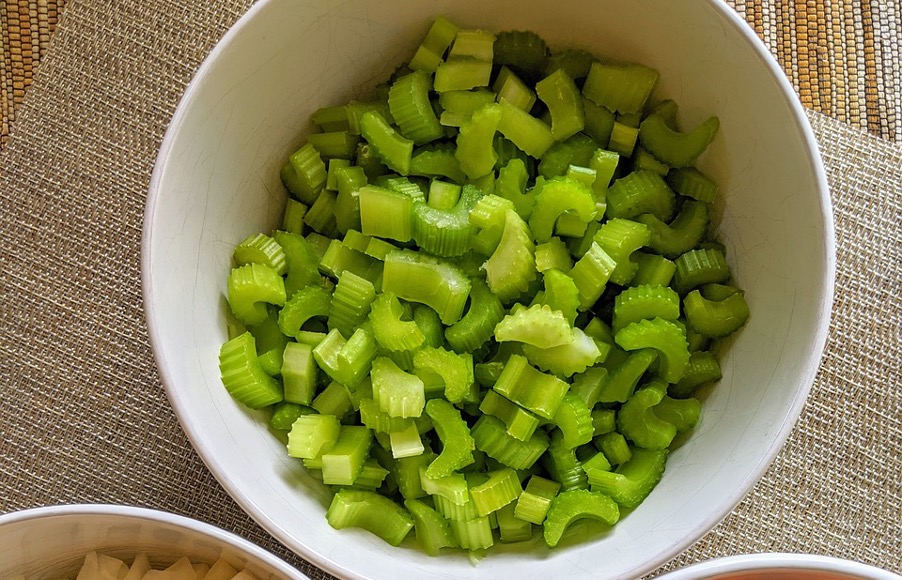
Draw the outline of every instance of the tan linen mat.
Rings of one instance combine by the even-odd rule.
[[[155,507],[198,518],[236,532],[289,559],[315,579],[326,575],[298,559],[251,521],[213,479],[184,436],[164,394],[150,352],[141,303],[139,256],[143,210],[152,164],[168,122],[191,75],[216,40],[251,4],[244,0],[184,3],[172,0],[72,1],[21,112],[12,138],[0,156],[0,504],[0,512],[56,503],[109,502]],[[828,168],[836,214],[838,258],[837,296],[826,356],[799,425],[767,475],[727,519],[666,567],[671,568],[714,557],[749,552],[782,551],[830,554],[902,571],[900,532],[902,512],[902,345],[899,337],[902,311],[902,150],[815,113],[810,114]]]

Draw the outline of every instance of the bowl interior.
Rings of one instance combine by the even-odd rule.
[[[229,493],[262,525],[291,548],[334,573],[356,577],[472,577],[495,573],[540,579],[552,573],[575,578],[636,576],[666,561],[716,523],[742,498],[772,460],[798,415],[819,361],[829,318],[833,273],[832,225],[824,177],[810,131],[786,80],[749,29],[720,2],[578,0],[550,3],[538,0],[350,2],[265,0],[257,4],[208,59],[180,105],[158,159],[148,204],[143,252],[146,310],[156,357],[173,406],[198,452]],[[238,406],[221,386],[217,365],[218,346],[226,339],[225,284],[234,245],[250,234],[274,228],[286,198],[277,173],[286,156],[301,144],[314,109],[364,97],[400,63],[409,59],[434,17],[442,14],[464,27],[535,30],[553,47],[585,48],[599,55],[651,65],[662,73],[656,96],[676,99],[685,127],[715,113],[721,120],[720,134],[699,165],[721,186],[720,230],[736,280],[744,290],[753,316],[722,361],[724,379],[706,398],[701,421],[688,441],[671,455],[664,480],[646,502],[600,538],[580,543],[593,527],[577,527],[567,545],[551,553],[538,544],[503,547],[474,568],[464,554],[430,558],[407,546],[396,550],[362,531],[333,531],[324,520],[327,494],[285,453],[284,445],[265,428],[263,415]]]

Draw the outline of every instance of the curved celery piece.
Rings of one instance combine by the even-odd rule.
[[[444,342],[444,329],[437,313],[431,308],[425,305],[416,305],[413,310],[413,319],[424,335],[425,339],[424,346],[435,348],[441,347]]]
[[[502,66],[495,78],[492,87],[497,101],[505,100],[517,107],[527,112],[531,110],[536,100],[536,94],[508,67]]]
[[[422,413],[426,402],[423,382],[419,378],[400,369],[391,359],[384,357],[376,357],[372,363],[371,377],[373,388],[373,400],[378,404],[380,409],[391,416],[404,418],[419,417]]]
[[[221,346],[219,356],[219,367],[222,382],[232,397],[244,405],[255,409],[265,407],[279,402],[283,400],[282,386],[262,369],[257,356],[255,339],[250,332],[246,332],[226,342]]]
[[[671,424],[675,427],[678,433],[691,429],[698,423],[700,416],[700,403],[698,399],[694,398],[678,399],[664,396],[659,403],[652,408],[655,415],[661,420]]]
[[[328,190],[324,190],[310,207],[303,220],[305,224],[315,231],[328,237],[335,237],[340,233],[337,227],[336,212],[337,196],[336,192]]]
[[[565,176],[570,166],[588,167],[593,156],[599,146],[592,138],[583,133],[578,133],[565,140],[556,143],[543,155],[538,167],[538,172],[541,177],[548,179]]]
[[[568,274],[574,282],[578,290],[580,302],[579,306],[580,310],[586,310],[592,307],[601,296],[608,282],[619,266],[613,257],[598,242],[592,242],[585,254],[578,260]]]
[[[664,472],[665,464],[668,452],[664,450],[633,449],[631,458],[612,472],[608,472],[600,470],[591,470],[588,475],[591,489],[607,494],[619,505],[626,508],[632,508],[638,506],[650,493],[660,480]]]
[[[290,457],[305,459],[319,459],[323,454],[331,449],[339,438],[342,427],[338,419],[330,415],[308,414],[300,416],[294,423],[288,435],[287,452]]]
[[[414,526],[415,522],[409,512],[388,498],[368,490],[340,489],[335,495],[326,514],[327,521],[335,529],[355,527],[369,531],[393,546],[398,546]]]
[[[471,287],[471,282],[458,268],[426,254],[405,250],[396,250],[385,256],[382,286],[384,292],[392,293],[400,298],[430,306],[438,313],[443,324],[450,325],[458,321],[462,315]]]
[[[479,406],[479,412],[496,417],[506,425],[506,433],[521,441],[528,441],[539,425],[539,417],[507,399],[493,390],[488,390]]]
[[[321,455],[323,482],[328,485],[353,485],[362,470],[364,462],[369,456],[369,451],[373,440],[372,432],[364,426],[342,425],[338,438],[333,446]]]
[[[416,200],[409,195],[386,188],[373,185],[367,185],[359,188],[358,195],[360,210],[361,232],[369,236],[376,236],[402,242],[406,242],[411,239],[413,231],[413,210]]]
[[[523,219],[527,219],[531,213],[534,203],[534,195],[526,192],[527,181],[529,176],[526,165],[522,159],[513,158],[504,166],[500,168],[496,182],[495,194],[512,202],[517,212]]]
[[[250,263],[245,265],[232,269],[228,278],[228,301],[232,312],[241,323],[247,325],[254,325],[263,322],[268,316],[266,304],[272,304],[278,306],[285,304],[286,296],[284,281],[276,271],[262,264]]]
[[[551,129],[546,123],[503,99],[499,103],[502,114],[497,129],[503,136],[515,144],[521,151],[534,158],[541,158],[555,142]]]
[[[463,187],[460,197],[452,209],[440,209],[421,202],[414,204],[413,211],[413,238],[421,249],[438,256],[447,257],[464,255],[470,248],[470,239],[475,230],[469,219],[470,212],[482,196],[482,192],[470,185]]]
[[[391,469],[398,486],[398,490],[405,499],[413,499],[425,497],[429,494],[422,488],[422,480],[420,474],[420,468],[425,471],[425,467],[434,459],[435,455],[432,451],[427,451],[420,455],[402,458],[392,461],[392,465]]]
[[[458,183],[465,181],[466,176],[460,168],[459,162],[455,156],[453,147],[431,147],[418,149],[412,155],[410,167],[410,175],[414,176],[437,177],[446,177]]]
[[[613,432],[616,426],[615,418],[616,412],[612,409],[596,409],[591,411],[594,433],[593,437],[602,435]]]
[[[338,329],[332,329],[327,335],[313,350],[313,355],[320,368],[334,380],[348,388],[354,389],[369,372],[371,364],[376,354],[376,342],[371,332],[362,328],[357,328],[349,339],[345,340]]]
[[[630,397],[642,376],[657,357],[657,353],[652,349],[643,349],[631,353],[620,363],[609,368],[609,374],[607,380],[600,390],[598,401],[606,403],[617,402],[624,402]]]
[[[503,232],[497,248],[483,266],[489,288],[504,302],[509,302],[527,290],[530,284],[536,277],[534,246],[529,229],[526,224],[514,210],[506,210]]]
[[[676,269],[675,263],[662,256],[641,252],[637,252],[634,257],[637,267],[635,274],[629,283],[633,286],[645,285],[656,286],[669,286],[671,282]]]
[[[710,338],[719,338],[731,334],[743,326],[749,318],[749,311],[747,303],[741,293],[735,293],[720,301],[705,299],[698,290],[693,290],[684,299],[683,304],[686,315],[687,322],[697,333]]]
[[[473,357],[469,354],[459,354],[440,348],[425,347],[414,353],[413,366],[417,373],[424,371],[438,375],[444,385],[445,398],[452,403],[460,403],[468,398],[474,381],[473,366]]]
[[[677,432],[676,426],[658,417],[654,412],[653,407],[661,402],[666,392],[666,384],[661,381],[652,381],[647,385],[637,390],[621,407],[617,415],[618,431],[639,448],[657,450],[666,449],[671,443]]]
[[[441,548],[450,547],[458,547],[450,526],[450,522],[433,509],[418,499],[405,499],[404,504],[413,517],[415,524],[415,533],[417,540],[427,554],[434,556],[439,555]]]
[[[404,429],[398,431],[394,431],[388,434],[392,457],[395,459],[421,455],[425,452],[425,447],[417,425],[414,423]]]
[[[516,503],[512,502],[503,507],[494,513],[497,521],[500,539],[502,543],[512,543],[526,541],[532,539],[532,524],[515,516],[515,511]]]
[[[680,315],[680,299],[678,294],[669,287],[640,285],[627,288],[615,297],[612,324],[612,329],[615,334],[630,324],[643,319],[662,318],[666,320],[677,320]]]
[[[596,366],[587,369],[583,372],[577,374],[573,377],[570,392],[579,396],[590,410],[598,402],[600,393],[608,378],[608,370],[600,366]]]
[[[283,401],[273,405],[273,411],[268,425],[273,429],[278,431],[289,432],[297,419],[301,416],[316,413],[311,407],[304,405]]]
[[[561,311],[569,323],[573,326],[580,303],[579,291],[572,278],[560,270],[553,268],[543,272],[544,288],[545,292],[544,303],[553,309]]]
[[[434,72],[442,60],[443,55],[447,51],[457,34],[458,27],[440,15],[433,23],[409,64],[410,68],[414,70],[423,70],[427,72]]]
[[[673,170],[667,174],[667,181],[671,188],[678,194],[709,204],[713,204],[717,196],[717,185],[709,178],[693,167],[686,167]]]
[[[270,309],[268,316],[263,322],[257,325],[248,326],[246,330],[250,331],[256,342],[256,350],[259,361],[267,374],[274,376],[280,373],[283,360],[283,354],[288,338],[280,330],[277,323],[277,314],[274,309]]]
[[[555,413],[552,423],[558,427],[563,435],[562,440],[563,446],[572,449],[591,442],[594,433],[594,429],[590,410],[583,399],[571,392],[566,395]]]
[[[382,263],[374,258],[354,249],[340,240],[332,239],[329,243],[320,261],[319,266],[320,271],[332,278],[337,280],[343,272],[350,271],[365,279],[370,280],[378,291],[381,287]]]
[[[683,376],[689,360],[688,344],[686,339],[685,330],[677,323],[659,318],[655,318],[651,320],[643,320],[630,324],[615,334],[615,341],[623,348],[628,351],[650,348],[656,349],[659,354],[659,374],[667,383],[677,383]]]
[[[360,422],[368,428],[377,433],[389,434],[407,429],[414,423],[412,418],[393,417],[379,408],[379,405],[371,398],[367,397],[359,400]]]
[[[673,212],[675,197],[673,193],[660,175],[652,171],[641,169],[614,181],[607,191],[606,200],[606,217],[611,218],[624,218],[628,219],[647,213],[665,221],[669,220]]]
[[[346,130],[313,133],[308,136],[308,142],[313,145],[330,167],[333,160],[341,160],[346,161],[351,159],[356,152],[356,147],[360,140],[359,136],[351,134]],[[336,189],[333,187],[329,187],[329,175],[332,170],[327,170],[327,180],[326,189]]]
[[[610,465],[621,465],[629,461],[632,456],[632,451],[623,435],[616,431],[612,431],[595,438],[594,441],[596,445],[606,458]]]
[[[375,288],[371,282],[349,271],[344,271],[340,276],[332,295],[328,317],[328,326],[341,332],[343,336],[349,338],[360,325],[366,320],[376,296]]]
[[[682,380],[669,386],[668,391],[671,396],[679,398],[689,397],[702,385],[709,382],[719,380],[722,376],[721,369],[715,355],[708,351],[691,352],[686,371]]]
[[[575,521],[588,518],[600,521],[610,526],[615,524],[620,519],[620,513],[617,504],[607,495],[582,489],[576,489],[562,492],[553,499],[544,524],[543,535],[546,545],[551,548],[556,547],[568,526]]]
[[[529,220],[529,224],[536,243],[544,243],[549,241],[553,235],[556,221],[566,212],[576,217],[582,224],[586,225],[595,218],[595,201],[592,189],[575,179],[567,177],[558,177],[546,180],[538,189],[535,199],[535,204]]]
[[[308,206],[292,198],[287,198],[281,225],[281,229],[298,235],[302,234],[304,226],[304,218],[308,210]]]
[[[444,132],[436,116],[429,99],[429,92],[431,88],[431,77],[428,73],[421,71],[416,71],[395,79],[392,84],[388,96],[388,102],[390,111],[395,123],[404,137],[411,140],[417,145],[421,145],[442,137]]]
[[[475,444],[467,426],[461,417],[460,413],[453,405],[441,399],[432,399],[426,403],[425,411],[433,421],[435,429],[443,446],[442,452],[429,465],[426,469],[426,476],[433,479],[445,477],[475,461],[472,452],[475,448]]]
[[[427,197],[427,204],[431,207],[443,210],[449,210],[455,207],[460,200],[462,190],[462,186],[455,183],[451,183],[437,179],[432,179],[430,182]]]
[[[308,286],[295,293],[285,304],[279,313],[278,322],[280,328],[286,336],[295,336],[307,321],[314,317],[328,317],[331,306],[331,292],[320,286]]]
[[[508,360],[505,367],[493,388],[500,394],[530,411],[547,419],[552,419],[567,392],[569,384],[553,376],[541,372],[531,366],[523,356],[512,354]]]
[[[315,202],[326,183],[327,176],[326,167],[318,152],[311,143],[307,143],[290,156],[287,163],[281,169],[280,176],[288,191],[302,202],[309,205]]]
[[[560,310],[553,310],[550,306],[537,304],[528,308],[516,307],[498,323],[494,330],[495,339],[499,342],[516,341],[543,349],[570,344],[574,339],[574,330],[564,315]]]
[[[345,233],[352,229],[360,229],[359,189],[368,184],[368,179],[363,168],[358,166],[339,167],[335,172],[336,187],[338,192],[335,203],[335,214],[336,226],[339,232]],[[331,169],[333,161],[329,164]]]
[[[590,52],[579,49],[564,49],[553,53],[549,58],[545,73],[549,74],[559,69],[564,71],[572,79],[576,80],[586,77],[595,58]]]
[[[414,351],[420,348],[425,342],[425,336],[415,322],[411,320],[401,320],[405,310],[394,294],[384,293],[378,295],[372,304],[369,319],[372,324],[375,337],[378,343],[384,348],[390,351]]]
[[[360,127],[361,135],[372,148],[376,155],[386,166],[402,175],[408,175],[414,142],[405,138],[393,129],[379,112],[370,109],[360,119]]]
[[[597,61],[592,63],[583,87],[583,94],[595,103],[614,112],[627,113],[640,113],[649,97],[659,77],[658,71],[638,64],[605,64]]]
[[[489,290],[485,283],[475,278],[472,282],[470,294],[470,307],[459,321],[445,330],[445,338],[453,350],[458,353],[472,352],[480,347],[492,337],[495,326],[504,318],[504,310],[498,297]]]
[[[472,114],[469,121],[461,125],[457,140],[457,148],[455,155],[460,163],[461,170],[471,179],[479,178],[491,172],[497,159],[497,155],[494,150],[493,139],[502,115],[501,105],[493,103],[484,106]]]
[[[630,257],[635,251],[649,243],[650,235],[648,228],[644,224],[620,218],[614,218],[604,223],[596,234],[594,240],[617,264],[609,279],[616,284],[625,285],[632,279],[638,267]]]
[[[558,482],[547,479],[537,475],[532,475],[517,502],[514,513],[517,518],[540,526],[544,521],[552,501],[557,494],[561,486]]]
[[[479,516],[485,516],[502,508],[517,499],[523,490],[517,472],[510,468],[504,468],[487,472],[488,480],[481,484],[470,487],[470,495]]]
[[[529,344],[523,344],[523,353],[530,362],[543,370],[559,376],[569,377],[577,373],[583,372],[589,367],[597,363],[602,357],[602,353],[595,341],[578,328],[572,328],[573,339],[570,343],[545,349],[538,348]]]
[[[552,237],[549,241],[542,244],[537,245],[535,251],[536,267],[538,271],[544,273],[551,269],[555,269],[563,273],[569,272],[573,265],[573,260],[568,249],[566,244],[558,237]]]
[[[477,232],[472,236],[472,246],[473,250],[485,255],[489,255],[496,250],[502,236],[506,220],[506,210],[514,208],[513,202],[496,195],[488,194],[477,201],[470,210],[468,217],[469,223],[477,228]]]
[[[675,260],[676,270],[673,282],[674,288],[682,295],[699,286],[712,283],[722,283],[728,280],[730,276],[730,270],[722,251],[714,248],[707,248],[688,251]]]
[[[544,40],[537,34],[531,31],[504,31],[497,34],[494,49],[494,63],[501,65],[507,65],[528,82],[534,82],[540,78],[547,66],[549,50]]]
[[[708,204],[698,201],[690,200],[685,202],[680,212],[669,225],[652,214],[643,214],[636,216],[635,220],[646,225],[650,233],[649,247],[656,252],[668,258],[674,258],[695,248],[704,238],[709,222]]]
[[[472,89],[478,87],[487,87],[491,78],[492,62],[471,56],[454,56],[438,64],[434,77],[434,90],[440,93],[450,91],[459,91]]]
[[[536,430],[528,441],[520,441],[507,434],[504,424],[497,418],[487,415],[483,415],[478,419],[471,432],[477,448],[493,459],[513,469],[530,469],[547,449],[549,444],[547,435],[541,430]]]
[[[583,96],[582,100],[585,120],[584,132],[595,140],[598,144],[608,144],[615,124],[615,115],[605,107],[597,105],[591,100]]]
[[[551,441],[549,448],[542,458],[542,463],[551,478],[561,484],[562,491],[577,489],[588,489],[587,479],[580,462],[576,456],[576,450],[563,444],[563,438],[561,432],[556,430],[552,432]]]
[[[572,78],[562,69],[557,69],[535,85],[537,96],[547,105],[552,121],[552,133],[557,142],[566,139],[583,129],[585,121],[581,95]]]
[[[672,167],[685,167],[691,165],[697,157],[701,155],[713,140],[719,128],[719,121],[717,117],[711,117],[703,122],[690,132],[682,133],[671,128],[660,114],[652,114],[645,118],[640,125],[639,140],[643,147],[660,160]]]
[[[663,178],[669,174],[670,168],[666,165],[659,161],[649,152],[640,146],[635,148],[632,158],[634,171],[647,170],[655,173],[659,175]]]
[[[287,266],[285,254],[282,248],[273,238],[262,233],[258,233],[247,238],[238,245],[233,252],[233,258],[239,266],[251,263],[258,263],[270,267],[281,276],[286,274]]]

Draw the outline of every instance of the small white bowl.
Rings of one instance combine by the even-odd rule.
[[[721,0],[558,0],[332,1],[263,0],[254,5],[214,49],[189,86],[163,141],[151,182],[144,226],[142,270],[146,315],[158,367],[176,414],[195,448],[220,483],[259,524],[299,554],[336,575],[353,578],[631,578],[653,570],[683,550],[728,514],[767,469],[797,420],[817,370],[829,325],[834,273],[833,227],[827,184],[812,131],[785,75],[750,28]],[[323,518],[330,497],[266,428],[265,413],[248,411],[229,397],[220,380],[216,355],[226,337],[226,284],[233,246],[252,233],[271,230],[279,221],[285,198],[278,170],[310,128],[310,114],[318,108],[364,97],[399,64],[410,58],[435,16],[444,15],[465,28],[536,30],[553,47],[585,48],[599,55],[648,64],[662,73],[656,95],[675,99],[688,127],[713,114],[719,115],[722,129],[700,165],[721,187],[720,230],[737,283],[745,290],[752,316],[722,361],[724,379],[705,399],[701,421],[686,443],[671,454],[662,483],[645,502],[605,534],[550,551],[540,541],[495,549],[474,568],[464,553],[431,558],[407,544],[398,549],[361,530],[333,530]]]
[[[707,561],[660,576],[659,580],[902,580],[902,576],[869,565],[828,556],[780,553],[744,555],[728,557]]]
[[[307,576],[255,544],[210,524],[165,512],[129,506],[90,504],[86,505],[62,505],[17,511],[0,516],[0,579],[23,575],[27,580],[47,578],[75,577],[87,553],[92,550],[123,559],[129,564],[139,552],[145,552],[155,565],[169,564],[186,555],[195,562],[211,564],[222,557],[238,570],[246,569],[262,580],[309,580]]]

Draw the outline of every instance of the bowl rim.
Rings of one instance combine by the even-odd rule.
[[[829,572],[847,575],[864,580],[902,580],[902,576],[889,571],[856,561],[823,555],[788,553],[778,552],[730,556],[706,561],[672,571],[659,577],[663,580],[703,580],[723,574],[759,571],[778,568],[793,571]]]
[[[825,229],[823,244],[824,269],[822,294],[815,297],[819,307],[816,330],[811,341],[812,353],[800,373],[800,384],[787,410],[786,419],[774,437],[774,445],[749,472],[749,477],[707,518],[694,531],[662,551],[657,561],[650,561],[634,569],[637,576],[647,574],[685,550],[727,517],[760,480],[776,458],[799,419],[823,357],[830,327],[836,271],[835,229],[828,181],[815,136],[801,103],[785,73],[769,50],[747,22],[722,0],[703,0],[733,30],[758,57],[767,68],[791,114],[796,130],[804,143],[809,169],[813,174],[821,209],[820,221]],[[149,185],[142,229],[141,258],[141,283],[146,322],[155,362],[169,400],[182,428],[195,450],[214,477],[240,507],[259,525],[294,552],[329,573],[341,577],[369,578],[343,567],[326,556],[308,549],[304,544],[286,533],[273,518],[257,509],[253,501],[236,490],[220,465],[215,454],[196,445],[200,427],[192,425],[181,406],[177,405],[173,376],[161,357],[162,334],[150,312],[155,301],[151,280],[151,249],[157,205],[160,195],[165,163],[173,148],[178,130],[198,92],[206,74],[216,60],[258,15],[278,0],[259,0],[235,21],[207,55],[194,73],[181,98],[164,136],[154,164]]]
[[[162,524],[193,531],[232,548],[239,550],[242,555],[266,564],[276,570],[286,578],[296,580],[310,580],[307,576],[283,560],[254,543],[238,535],[206,522],[166,511],[134,506],[111,504],[61,504],[19,510],[0,515],[0,529],[27,522],[51,518],[75,518],[79,519],[96,516],[141,520],[147,522]]]

